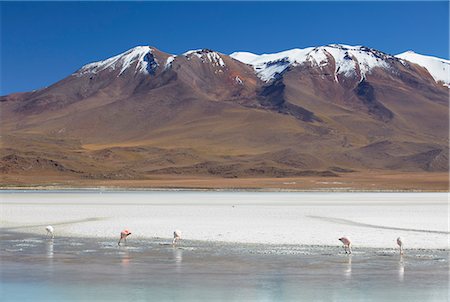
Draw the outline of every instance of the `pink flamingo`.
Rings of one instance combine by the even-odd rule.
[[[174,236],[173,240],[172,245],[175,245],[177,242],[178,241],[181,239],[181,231],[179,230],[175,230],[173,234]]]
[[[402,237],[398,237],[396,241],[398,246],[399,246],[400,251],[400,255],[403,255],[403,241]]]
[[[352,253],[351,246],[351,241],[346,237],[342,237],[337,240],[341,241],[344,245],[344,249],[346,254],[348,253],[350,254]]]
[[[126,244],[126,239],[130,234],[131,236],[131,232],[128,232],[130,231],[126,229],[124,230],[120,233],[120,238],[118,243],[119,247],[121,242],[123,239]]]

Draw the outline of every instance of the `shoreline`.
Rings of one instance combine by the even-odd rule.
[[[13,191],[20,192],[34,191],[43,192],[51,191],[60,192],[141,192],[150,192],[154,191],[159,192],[163,191],[174,192],[180,191],[205,192],[276,192],[321,193],[403,193],[450,193],[450,190],[405,189],[342,189],[338,188],[330,189],[321,188],[311,189],[300,189],[278,188],[264,188],[260,187],[250,188],[232,187],[220,188],[198,187],[123,187],[119,186],[109,187],[102,186],[96,187],[80,187],[58,186],[50,186],[4,186],[0,187],[0,193]]]
[[[450,192],[449,172],[396,172],[370,171],[363,172],[343,173],[336,177],[279,177],[227,178],[200,176],[178,175],[162,175],[146,179],[79,179],[65,176],[25,175],[16,175],[4,174],[0,182],[0,190],[83,190],[87,189],[96,190],[125,190],[129,191],[136,190],[148,191],[157,190],[227,191],[298,192]]]
[[[55,236],[54,239],[48,238],[43,234],[32,232],[28,232],[12,231],[8,228],[0,227],[0,231],[8,240],[12,235],[17,235],[25,240],[36,239],[37,235],[43,241],[51,242],[77,239],[101,241],[111,241],[111,246],[116,246],[119,248],[134,248],[139,247],[141,243],[149,242],[158,246],[165,247],[187,249],[193,246],[198,247],[207,247],[209,248],[217,246],[241,248],[246,248],[243,250],[251,254],[271,255],[263,252],[266,250],[274,250],[278,248],[297,250],[302,250],[306,249],[311,250],[317,249],[323,252],[327,250],[337,250],[342,251],[343,247],[338,242],[336,245],[318,244],[271,243],[248,242],[232,241],[208,240],[183,239],[178,245],[172,246],[172,238],[168,237],[141,237],[129,238],[127,244],[119,246],[117,245],[118,237],[108,237],[70,236],[66,235],[60,236]],[[394,255],[398,254],[398,248],[394,247],[378,247],[352,246],[353,253],[350,255],[358,254],[358,251],[383,252],[390,252]],[[450,247],[446,248],[430,248],[412,247],[403,249],[407,252],[422,251],[429,251],[450,252]]]

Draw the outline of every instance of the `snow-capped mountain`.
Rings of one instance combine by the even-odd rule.
[[[356,171],[448,171],[448,88],[441,83],[448,83],[448,61],[409,53],[394,56],[363,46],[329,45],[260,55],[244,52],[228,55],[209,49],[192,50],[179,54],[169,54],[149,46],[139,46],[107,59],[85,65],[69,76],[48,87],[34,91],[0,97],[2,140],[0,163],[10,175],[29,173],[30,166],[37,175],[44,174],[84,179],[110,179],[119,178],[142,179],[162,174],[185,175],[208,175],[216,177],[283,177],[304,175],[329,176]]]
[[[338,82],[338,75],[342,75],[346,77],[356,77],[361,81],[376,68],[381,68],[387,71],[396,72],[393,68],[392,64],[400,59],[406,60],[426,68],[436,81],[441,81],[448,86],[449,80],[449,67],[450,65],[448,60],[420,55],[412,52],[408,52],[395,56],[390,55],[374,49],[363,46],[351,46],[339,44],[331,44],[331,45],[288,50],[277,53],[257,55],[249,52],[236,52],[229,55],[233,58],[253,67],[256,73],[261,80],[268,82],[284,72],[289,67],[294,67],[308,64],[316,67],[320,69],[329,66],[334,66],[334,77],[336,82]]]
[[[170,68],[177,57],[177,55],[169,55],[165,56],[164,60],[159,60],[156,54],[157,50],[149,46],[137,46],[127,51],[107,59],[100,61],[86,64],[73,74],[79,76],[90,74],[96,74],[102,71],[119,71],[118,76],[122,76],[125,71],[130,70],[134,73],[153,74],[160,65],[164,65],[165,69]],[[219,53],[208,49],[199,49],[197,50],[191,50],[184,53],[180,56],[186,57],[189,61],[192,56],[200,59],[204,63],[208,62],[218,66],[224,67],[225,64]]]
[[[230,56],[242,62],[253,66],[259,77],[264,81],[269,81],[274,78],[277,74],[280,74],[290,66],[297,66],[308,63],[319,68],[334,64],[335,70],[335,78],[338,82],[337,74],[341,74],[345,76],[358,76],[361,81],[373,68],[377,67],[389,69],[389,62],[393,57],[376,50],[361,46],[351,46],[336,44],[326,46],[305,48],[306,49],[294,49],[277,53],[271,54],[256,55],[248,52],[234,52]]]
[[[196,56],[196,57],[201,59],[203,63],[209,62],[217,66],[222,66],[224,68],[225,64],[219,53],[216,52],[208,49],[199,49],[197,50],[191,50],[184,53],[183,52],[183,56],[187,57],[188,59],[192,56]]]
[[[230,55],[231,58],[252,66],[256,75],[264,82],[268,82],[280,75],[288,68],[306,65],[320,69],[334,67],[334,80],[338,83],[340,76],[357,78],[360,82],[377,67],[387,71],[396,72],[392,65],[400,60],[406,64],[405,60],[423,67],[427,70],[436,82],[441,82],[448,87],[450,83],[450,61],[444,59],[422,55],[409,51],[393,56],[374,49],[363,46],[351,46],[339,44],[332,44],[327,46],[311,47],[300,49],[293,49],[276,53],[259,55],[248,52],[235,52]],[[149,46],[137,46],[125,52],[110,58],[83,66],[75,75],[80,76],[87,74],[95,74],[105,70],[118,71],[117,76],[121,76],[125,71],[131,68],[134,73],[149,74],[154,74],[157,68],[161,65],[168,70],[178,55],[168,55],[161,60],[155,55],[155,49]],[[220,53],[207,49],[189,50],[181,55],[189,60],[193,55],[204,63],[208,62],[219,67],[226,67]]]
[[[157,59],[155,59],[153,53],[153,49],[149,46],[138,46],[118,55],[105,60],[88,64],[83,66],[77,73],[79,75],[87,74],[91,73],[94,74],[104,70],[119,70],[119,76],[123,74],[123,72],[133,66],[135,72],[144,73],[144,72],[151,73],[159,66]]]
[[[449,86],[450,84],[450,60],[447,60],[430,56],[423,55],[416,53],[413,51],[408,51],[403,53],[396,55],[396,57],[416,64],[426,68],[431,75],[436,81],[441,81],[444,85]]]

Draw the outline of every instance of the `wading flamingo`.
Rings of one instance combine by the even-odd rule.
[[[172,245],[175,245],[181,238],[181,231],[179,230],[175,230],[173,234],[174,238],[173,239]]]
[[[351,246],[351,241],[346,237],[342,237],[338,239],[340,241],[345,245],[343,246],[346,254],[348,253],[350,254],[352,253]]]
[[[48,226],[46,226],[47,236],[51,236],[52,240],[54,237],[54,228],[50,225]]]
[[[403,239],[402,237],[398,237],[396,241],[398,246],[399,246],[400,254],[401,255],[403,255]]]
[[[130,231],[126,229],[124,230],[120,233],[120,238],[118,243],[119,247],[121,242],[123,239],[126,244],[126,239],[130,234],[131,236],[131,232],[128,232]]]

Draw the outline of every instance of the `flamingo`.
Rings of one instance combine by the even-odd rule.
[[[179,230],[175,230],[173,234],[174,238],[173,239],[172,245],[175,245],[177,242],[178,241],[181,239],[181,231]]]
[[[401,255],[403,255],[403,239],[402,237],[398,237],[396,241],[398,246],[399,246],[400,254]]]
[[[351,246],[351,241],[346,237],[342,237],[338,239],[340,241],[345,245],[343,246],[346,254],[348,253],[350,254],[352,253]]]
[[[126,238],[130,235],[131,235],[131,231],[130,233],[129,230],[126,229],[124,230],[120,233],[120,238],[118,243],[119,247],[121,242],[123,239],[125,243],[126,242]]]
[[[49,226],[46,226],[45,230],[47,231],[47,236],[51,236],[52,240],[54,237],[54,229],[51,225],[47,225]]]

